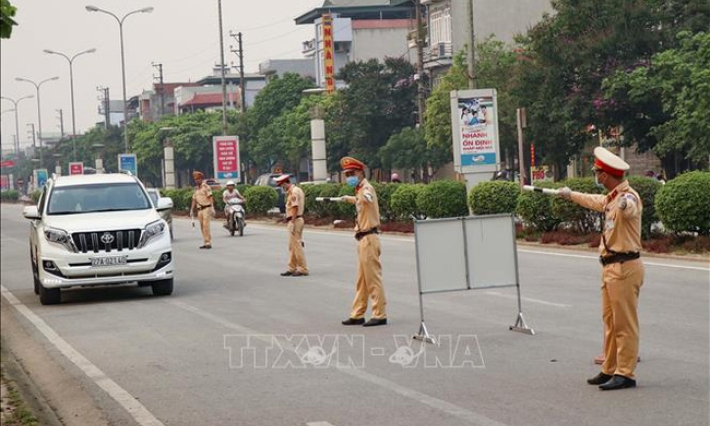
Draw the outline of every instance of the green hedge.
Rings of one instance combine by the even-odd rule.
[[[643,176],[630,176],[628,179],[631,188],[638,192],[642,202],[643,207],[642,216],[642,238],[647,239],[650,237],[652,224],[659,220],[656,210],[655,202],[655,198],[658,190],[663,186],[657,179]]]
[[[552,197],[552,214],[556,217],[566,226],[577,232],[588,233],[599,230],[601,213],[583,207],[571,201],[558,197]],[[596,186],[593,178],[572,178],[562,182],[560,186],[568,186],[571,190],[590,194],[602,194],[602,189]]]
[[[468,216],[468,212],[466,188],[465,183],[449,180],[443,180],[430,183],[424,186],[417,196],[416,201],[417,209],[429,218],[438,218]]]
[[[474,186],[471,190],[468,197],[468,203],[473,214],[478,215],[509,213],[514,213],[516,209],[520,192],[520,188],[518,184],[514,182],[500,181],[485,181]]]
[[[275,189],[269,186],[253,186],[246,189],[242,195],[245,196],[247,208],[250,214],[264,215],[275,206],[278,198],[278,195]]]
[[[173,201],[173,210],[178,211],[189,211],[191,204],[192,197],[193,191],[191,188],[183,188],[179,189],[164,189],[160,191],[162,196],[166,197],[170,197]]]
[[[552,205],[553,197],[536,192],[529,192],[525,191],[519,195],[516,211],[517,215],[523,220],[525,227],[540,232],[548,232],[556,230],[562,220],[552,213]],[[560,184],[551,182],[540,182],[535,184],[536,187],[549,188],[553,189],[561,186]]]
[[[683,174],[668,182],[659,189],[655,198],[658,215],[666,228],[674,232],[696,232],[702,235],[710,235],[710,172],[695,171]]]
[[[34,204],[37,204],[42,193],[41,191],[37,190],[31,193],[31,199]]]
[[[373,187],[374,187],[377,194],[380,216],[384,219],[389,220],[393,220],[394,215],[392,211],[391,204],[391,198],[393,193],[397,188],[399,184],[385,183],[373,183]]]
[[[423,218],[423,215],[417,207],[416,199],[419,193],[423,188],[424,184],[393,184],[397,186],[391,195],[390,206],[394,220],[408,220],[414,217],[419,218]]]
[[[355,204],[345,202],[341,203],[336,204],[338,208],[339,212],[339,217],[344,218],[356,218],[357,214]],[[341,186],[338,196],[355,196],[355,188],[345,184]]]
[[[19,198],[19,192],[16,190],[6,190],[8,191],[4,191],[0,192],[0,200],[13,201],[17,201]]]

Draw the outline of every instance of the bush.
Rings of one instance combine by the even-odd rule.
[[[680,175],[661,187],[656,194],[655,205],[658,214],[666,229],[677,233],[682,232],[696,232],[702,235],[710,235],[710,172],[695,171]]]
[[[17,201],[19,198],[19,192],[16,190],[6,190],[8,191],[4,191],[0,192],[0,199],[2,200],[13,201]]]
[[[478,215],[509,213],[514,213],[516,208],[520,191],[519,185],[515,182],[499,181],[485,181],[474,186],[471,190],[468,197],[468,203],[473,214]]]
[[[380,216],[387,220],[393,220],[393,213],[391,209],[391,197],[393,193],[397,188],[399,184],[387,183],[374,183],[372,184],[376,191],[378,200]]]
[[[322,210],[321,208],[323,204],[322,202],[317,202],[315,197],[320,197],[321,191],[321,184],[311,184],[307,185],[298,186],[304,191],[305,205],[304,210],[305,214],[317,217],[321,217],[320,213]]]
[[[259,215],[264,215],[275,206],[278,198],[278,195],[275,189],[269,186],[253,186],[248,188],[243,195],[246,199],[246,203],[249,213]]]
[[[357,214],[356,208],[355,204],[345,202],[337,204],[339,212],[339,217],[345,219],[356,218]],[[341,186],[338,196],[355,196],[355,188],[346,184]]]
[[[390,207],[395,220],[409,220],[413,217],[422,218],[424,217],[418,209],[416,202],[417,196],[424,186],[421,184],[396,184],[396,188],[391,196]]]
[[[436,181],[424,186],[417,196],[416,201],[417,208],[425,215],[430,218],[460,217],[468,215],[468,209],[466,195],[466,188],[464,183],[450,180]]]
[[[517,215],[522,219],[526,227],[536,232],[551,232],[556,230],[561,220],[552,213],[552,205],[553,197],[548,195],[535,192],[524,192],[519,195],[516,210]],[[545,188],[558,188],[560,185],[550,182],[542,182],[534,184],[535,186]]]
[[[178,211],[189,211],[191,204],[193,192],[192,188],[182,188],[180,189],[165,189],[160,191],[162,196],[166,197],[170,197],[173,201],[173,210]]]
[[[600,216],[602,213],[587,209],[571,201],[558,197],[553,197],[552,202],[552,213],[556,217],[566,226],[577,232],[588,233],[595,231],[599,231]],[[566,186],[575,191],[591,194],[601,194],[603,190],[595,185],[593,178],[573,178],[561,182],[561,186]]]
[[[641,199],[643,207],[642,216],[642,238],[647,239],[650,237],[652,224],[658,221],[658,217],[655,206],[655,197],[658,190],[663,186],[657,179],[643,176],[630,176],[628,179],[630,185],[639,195]]]
[[[31,194],[31,199],[34,204],[37,204],[42,193],[41,191],[37,190]]]

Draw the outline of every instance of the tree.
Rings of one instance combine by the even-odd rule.
[[[649,133],[656,141],[653,149],[656,154],[662,157],[674,152],[682,152],[686,158],[696,162],[705,162],[710,154],[710,69],[710,32],[701,32],[694,35],[687,31],[678,33],[679,47],[661,52],[655,55],[647,66],[640,67],[628,74],[619,72],[607,82],[611,97],[619,92],[628,93],[632,102],[639,104],[660,103],[660,114],[665,120],[658,120],[649,129]]]
[[[10,38],[14,26],[18,25],[16,21],[12,18],[15,16],[17,8],[10,3],[9,0],[0,0],[0,37],[5,39]]]
[[[338,78],[346,83],[347,87],[339,91],[333,101],[334,105],[329,112],[330,130],[329,143],[338,150],[329,150],[329,156],[332,160],[348,154],[354,155],[366,163],[372,170],[381,167],[378,151],[387,141],[391,135],[408,126],[414,126],[416,106],[415,99],[417,90],[413,65],[401,58],[386,58],[383,63],[376,59],[348,63],[340,70]],[[338,167],[334,163],[330,163],[331,167]]]
[[[313,88],[315,83],[310,79],[301,77],[294,73],[286,73],[280,78],[275,78],[256,96],[254,106],[247,111],[246,123],[242,123],[241,131],[246,138],[245,150],[253,161],[263,170],[269,170],[276,160],[282,160],[282,152],[278,148],[273,138],[277,138],[281,130],[272,126],[274,122],[280,115],[292,110],[300,104],[303,97],[303,90]]]
[[[448,151],[442,151],[436,147],[428,148],[423,129],[417,128],[410,128],[408,127],[390,137],[386,145],[378,149],[382,167],[386,169],[413,169],[417,171],[425,171],[428,175],[428,167],[432,167],[434,174],[438,168],[451,161]]]

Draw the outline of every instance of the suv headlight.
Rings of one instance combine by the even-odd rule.
[[[70,251],[73,252],[77,252],[76,247],[69,233],[61,229],[55,228],[46,228],[44,232],[45,238],[50,242],[62,245]]]
[[[139,247],[142,247],[149,243],[151,240],[159,236],[164,233],[166,226],[165,222],[162,219],[151,223],[147,225],[139,243]]]

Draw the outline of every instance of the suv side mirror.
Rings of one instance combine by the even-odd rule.
[[[156,206],[156,210],[159,210],[157,211],[172,209],[173,207],[173,200],[169,197],[159,197],[157,201]]]
[[[23,216],[27,219],[33,220],[37,220],[41,219],[41,215],[40,214],[37,206],[25,206],[23,210]]]

